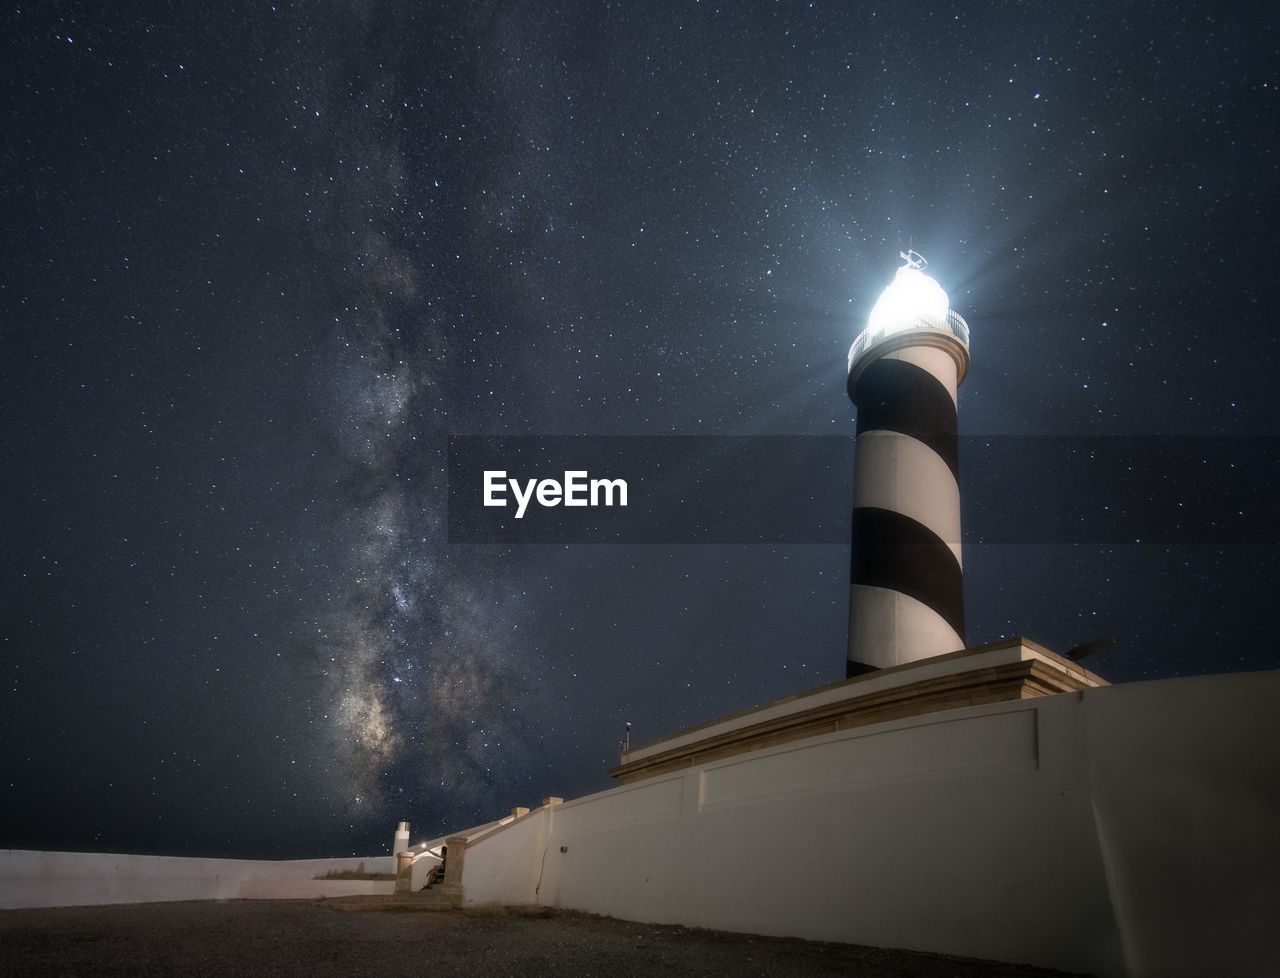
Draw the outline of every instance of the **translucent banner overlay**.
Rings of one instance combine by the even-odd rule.
[[[448,530],[450,543],[757,543],[848,543],[850,538],[855,439],[842,436],[629,436],[625,437],[521,436],[515,437],[453,436],[448,451]],[[1272,498],[1280,481],[1280,438],[1187,436],[1003,436],[960,438],[963,543],[1212,544],[1274,544],[1280,541],[1280,509]]]

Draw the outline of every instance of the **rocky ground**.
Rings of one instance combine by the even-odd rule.
[[[261,976],[362,976],[368,978],[403,976],[598,976],[625,978],[629,976],[841,976],[945,978],[1046,976],[1054,973],[1032,968],[918,953],[634,923],[571,912],[532,908],[527,910],[422,912],[388,906],[372,912],[346,912],[338,906],[312,902],[224,901],[0,911],[0,975]]]

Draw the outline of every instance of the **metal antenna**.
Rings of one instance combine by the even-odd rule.
[[[906,266],[915,270],[922,270],[927,267],[927,261],[921,254],[909,248],[906,252],[900,252],[900,258],[904,260]]]

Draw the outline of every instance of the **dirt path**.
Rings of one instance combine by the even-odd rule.
[[[533,976],[626,978],[630,976],[813,976],[838,975],[952,978],[1053,975],[1037,969],[916,953],[633,923],[563,911],[346,912],[313,902],[224,901],[0,911],[0,976],[74,975],[189,976],[219,975],[390,978],[397,976]]]

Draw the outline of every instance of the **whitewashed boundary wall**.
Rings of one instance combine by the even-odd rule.
[[[949,953],[1109,975],[1262,974],[1280,958],[1280,794],[1280,673],[1255,673],[1138,683],[957,710],[830,734],[712,762],[534,812],[469,845],[462,887],[467,905],[541,903],[630,919]]]
[[[317,880],[313,878],[335,870],[392,871],[390,857],[295,860],[246,860],[118,854],[0,850],[0,908],[11,908],[240,898],[315,898],[363,893],[391,892],[393,883],[355,880]]]

